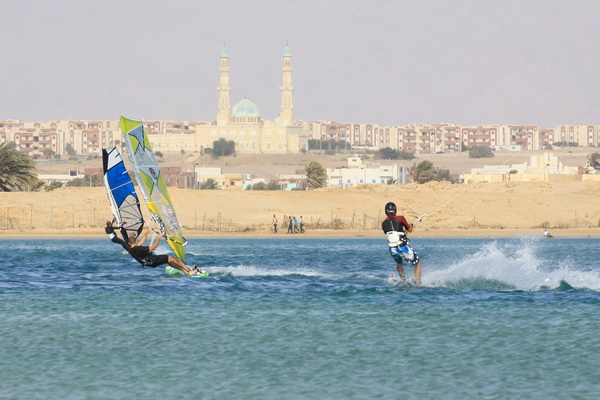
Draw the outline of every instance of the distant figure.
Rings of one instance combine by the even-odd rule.
[[[289,217],[288,226],[288,230],[287,232],[288,234],[293,233],[293,223],[292,216]]]
[[[548,238],[552,238],[553,236],[548,232],[550,231],[546,230],[544,232],[544,237]]]
[[[305,231],[303,227],[304,225],[303,218],[304,217],[300,216],[299,223],[300,229],[300,233],[304,233]]]
[[[294,233],[299,233],[298,221],[295,216],[293,217]]]
[[[382,230],[386,233],[388,241],[388,248],[391,256],[396,262],[396,267],[399,275],[403,282],[406,280],[405,272],[403,266],[403,260],[414,265],[415,284],[421,284],[421,265],[419,256],[410,245],[406,233],[413,232],[413,225],[408,223],[404,216],[396,216],[397,208],[393,202],[388,202],[385,206],[385,212],[387,217],[382,223]]]
[[[277,234],[277,225],[278,221],[276,215],[274,214],[273,213],[272,228],[275,234],[276,232]]]

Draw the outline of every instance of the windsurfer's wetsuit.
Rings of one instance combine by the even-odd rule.
[[[419,262],[419,256],[410,245],[406,233],[411,227],[404,216],[399,216],[391,215],[382,222],[382,228],[388,239],[388,247],[390,254],[396,262],[396,264],[401,264],[406,261],[414,265]]]
[[[160,265],[167,264],[169,257],[168,255],[157,255],[150,251],[149,246],[135,246],[129,250],[130,255],[133,257],[144,266],[146,266],[154,268]]]
[[[128,244],[123,240],[118,237],[115,232],[115,227],[111,226],[107,226],[105,229],[105,233],[106,233],[108,237],[112,242],[120,244],[127,252],[130,252],[130,248]]]

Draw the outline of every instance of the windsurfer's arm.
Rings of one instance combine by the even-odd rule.
[[[147,237],[151,230],[148,228],[139,238],[137,244],[139,246],[143,245],[146,240]]]
[[[150,251],[154,251],[157,247],[160,241],[160,240],[164,235],[162,232],[158,233],[158,234],[157,238],[151,246],[149,246]]]

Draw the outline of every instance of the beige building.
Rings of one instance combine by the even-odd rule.
[[[561,158],[552,154],[547,152],[543,154],[530,156],[530,161],[520,164],[489,166],[471,169],[471,174],[464,174],[464,183],[491,182],[525,181],[528,182],[547,182],[578,181],[582,181],[582,171],[577,167],[569,167],[564,164]],[[595,172],[592,168],[584,172],[594,174]]]
[[[230,107],[232,89],[229,83],[230,72],[228,52],[224,46],[220,57],[218,97],[218,107],[216,120],[209,124],[205,123],[185,123],[180,130],[175,132],[171,129],[155,132],[145,123],[154,150],[159,150],[163,152],[184,151],[202,151],[213,146],[213,142],[222,139],[234,141],[236,145],[236,152],[240,154],[278,154],[299,153],[308,149],[308,134],[301,125],[296,125],[294,113],[292,75],[292,56],[286,45],[283,56],[281,95],[281,107],[280,114],[272,121],[263,119],[258,107],[248,99],[244,99]],[[159,124],[158,120],[152,123]]]

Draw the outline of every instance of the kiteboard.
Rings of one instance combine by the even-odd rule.
[[[170,266],[166,266],[165,271],[165,272],[167,276],[176,277],[184,277],[197,278],[201,278],[208,277],[208,272],[204,270],[201,270],[201,272],[197,274],[193,275],[188,275],[183,272],[182,271],[177,269]]]

